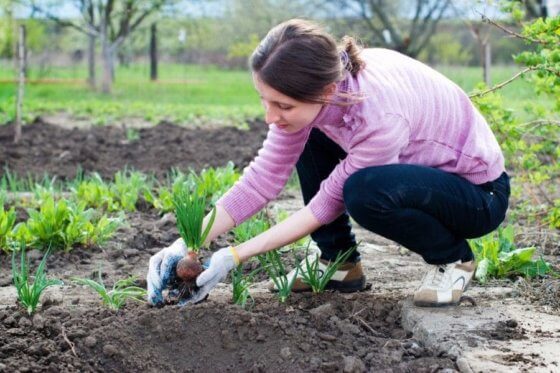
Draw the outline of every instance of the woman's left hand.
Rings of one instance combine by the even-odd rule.
[[[229,272],[240,263],[238,255],[234,247],[231,246],[217,251],[211,256],[209,267],[199,275],[196,281],[196,285],[200,288],[193,295],[181,304],[182,305],[200,303],[218,283],[224,280]]]

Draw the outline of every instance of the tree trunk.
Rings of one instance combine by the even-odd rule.
[[[157,43],[157,30],[155,22],[151,27],[150,50],[150,77],[152,81],[156,81],[158,78],[158,66]]]
[[[90,88],[95,90],[96,86],[96,82],[95,61],[95,47],[96,37],[93,35],[88,35],[88,84]]]
[[[25,81],[25,64],[26,60],[25,56],[26,42],[26,31],[24,25],[20,25],[19,29],[18,56],[19,66],[18,91],[16,105],[16,120],[14,128],[14,143],[16,144],[20,142],[22,131],[21,129],[22,125],[22,110],[23,100]]]

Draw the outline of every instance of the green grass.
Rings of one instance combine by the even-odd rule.
[[[92,117],[95,123],[104,124],[116,118],[127,117],[140,117],[152,122],[157,122],[162,119],[198,124],[206,119],[215,120],[225,120],[239,124],[248,118],[262,116],[262,109],[257,95],[253,87],[250,73],[246,71],[221,70],[214,67],[170,65],[160,66],[160,82],[149,82],[147,66],[141,65],[117,68],[116,79],[111,96],[89,90],[81,80],[87,74],[74,68],[58,68],[51,71],[44,79],[78,79],[76,81],[30,84],[26,87],[24,107],[28,118],[36,114],[64,110],[74,114]],[[0,65],[0,92],[0,122],[4,122],[13,116],[16,84],[4,81],[14,76],[13,68],[7,64]],[[31,69],[29,73],[30,81],[40,75]]]
[[[208,122],[219,124],[241,124],[249,118],[263,117],[263,110],[253,86],[250,73],[244,70],[225,70],[212,66],[168,64],[162,64],[159,69],[160,79],[158,83],[149,82],[149,66],[145,64],[136,64],[129,67],[117,67],[115,85],[111,96],[89,90],[83,81],[86,76],[85,66],[65,68],[56,66],[44,73],[30,68],[29,79],[62,79],[67,81],[36,84],[27,84],[24,107],[26,119],[31,119],[38,114],[60,111],[66,111],[76,115],[92,118],[93,123],[102,125],[123,117],[139,117],[153,123],[166,119],[181,123],[196,124],[204,124]],[[0,123],[4,123],[12,119],[14,115],[16,84],[7,81],[15,76],[13,64],[5,61],[0,63]],[[476,84],[482,80],[482,70],[477,67],[460,67],[440,66],[435,68],[451,79],[468,92],[472,91]],[[502,90],[505,100],[512,109],[519,111],[535,97],[531,86],[526,82],[519,80],[507,86]],[[521,69],[515,66],[495,66],[491,72],[493,83],[498,83],[507,79]],[[99,70],[98,77],[102,76]]]

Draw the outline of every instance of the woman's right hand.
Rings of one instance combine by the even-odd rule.
[[[187,248],[182,238],[178,238],[172,245],[161,250],[150,258],[149,263],[149,267],[147,275],[147,294],[148,302],[155,306],[163,305],[164,302],[162,292],[174,277],[177,263],[186,255]]]

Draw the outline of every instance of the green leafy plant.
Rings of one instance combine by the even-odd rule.
[[[44,255],[40,263],[37,268],[35,275],[31,283],[30,280],[29,268],[24,243],[20,244],[20,259],[19,268],[16,262],[16,250],[12,254],[12,276],[13,282],[17,290],[18,301],[26,308],[28,314],[34,313],[37,307],[42,292],[48,287],[56,285],[63,285],[62,281],[55,279],[47,279],[45,269],[47,256],[49,255],[48,250]]]
[[[551,265],[543,259],[533,260],[536,247],[517,248],[514,242],[514,235],[513,226],[509,226],[505,228],[499,228],[497,232],[493,232],[483,237],[469,241],[471,247],[478,263],[475,278],[482,283],[486,282],[491,278],[501,278],[514,276],[535,277],[544,275],[552,271]]]
[[[146,290],[140,287],[134,285],[136,281],[136,277],[132,276],[124,279],[118,280],[113,286],[111,290],[107,289],[103,282],[100,273],[98,282],[91,279],[73,277],[72,280],[78,284],[87,286],[94,290],[101,296],[103,304],[113,310],[119,310],[128,300],[132,300],[144,303],[144,299],[146,295]]]
[[[17,238],[24,239],[33,247],[40,249],[64,250],[68,251],[76,244],[81,244],[89,246],[101,243],[107,240],[122,224],[122,218],[110,218],[103,215],[96,214],[95,210],[85,208],[85,203],[69,203],[65,200],[55,201],[50,195],[43,203],[38,210],[28,209],[29,218],[25,224],[15,228]]]
[[[232,231],[234,235],[234,240],[236,244],[243,243],[267,230],[270,228],[270,224],[268,220],[262,212],[249,220],[233,228]]]
[[[114,199],[118,202],[119,207],[127,211],[135,211],[138,199],[144,189],[147,188],[147,176],[139,172],[124,171],[126,172],[117,172],[114,177],[114,182],[111,187],[111,191]]]
[[[301,275],[302,281],[310,286],[314,294],[315,293],[322,293],[333,276],[338,269],[350,256],[356,249],[358,245],[357,245],[344,252],[339,252],[335,260],[329,263],[324,271],[319,269],[319,259],[318,254],[307,255],[302,262],[304,263],[304,267],[302,269],[301,262],[297,264]]]
[[[15,210],[13,207],[6,211],[2,204],[0,207],[0,249],[6,252],[10,251],[9,245],[8,243],[12,236],[12,231],[14,227],[16,216]]]
[[[73,189],[78,201],[85,203],[86,206],[101,209],[108,211],[114,211],[118,209],[117,205],[113,198],[109,185],[106,184],[99,175],[95,173],[90,179],[83,181]]]
[[[298,274],[299,268],[296,268],[295,274],[292,278],[288,278],[288,273],[282,261],[279,251],[276,249],[257,256],[257,258],[268,275],[273,282],[277,290],[277,294],[280,301],[282,303],[286,302],[290,294]]]
[[[175,212],[177,220],[177,226],[180,234],[190,252],[191,251],[198,252],[203,245],[209,233],[214,221],[216,214],[216,208],[212,209],[211,217],[205,229],[203,231],[203,221],[205,216],[207,200],[203,191],[199,190],[191,192],[184,188],[177,191],[173,196],[173,201],[175,208]]]

